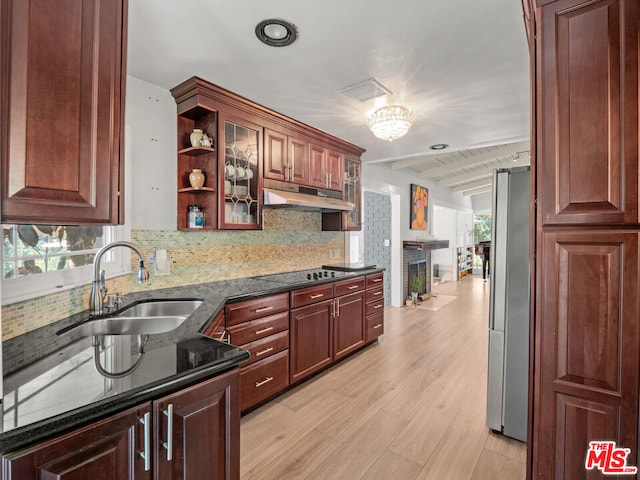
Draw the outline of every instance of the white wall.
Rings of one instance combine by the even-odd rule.
[[[482,196],[474,197],[472,202],[473,208],[474,213],[479,214],[490,214],[492,207],[492,193],[488,193]]]
[[[441,186],[429,180],[420,178],[415,174],[404,171],[395,171],[385,164],[374,164],[366,163],[366,158],[362,167],[362,183],[363,189],[383,193],[396,194],[400,196],[401,205],[400,220],[401,240],[415,240],[429,238],[432,233],[433,205],[436,204],[456,209],[468,209],[472,207],[469,197],[465,197],[460,193],[452,193],[448,187]],[[410,230],[410,186],[413,182],[429,189],[429,208],[428,217],[429,227],[428,231]]]
[[[432,275],[433,273],[433,265],[440,265],[440,278],[447,281],[455,280],[456,276],[456,238],[457,230],[456,226],[457,214],[457,210],[448,207],[444,207],[437,204],[433,206],[434,234],[439,240],[449,240],[449,248],[445,248],[433,250],[431,259],[432,267]]]
[[[365,155],[362,170],[362,189],[391,195],[392,203],[392,236],[391,240],[392,256],[392,269],[390,273],[392,280],[392,306],[401,306],[405,300],[401,281],[402,269],[402,241],[439,238],[433,230],[433,223],[434,217],[433,208],[434,204],[446,206],[453,209],[453,218],[455,230],[455,210],[460,209],[465,210],[471,208],[471,203],[468,197],[463,197],[461,193],[452,193],[449,188],[440,186],[429,180],[422,179],[405,171],[394,171],[389,166],[382,164],[367,164]],[[429,202],[428,217],[429,229],[425,231],[410,229],[410,183],[418,184],[429,189]],[[450,242],[455,247],[455,232]]]
[[[176,104],[169,91],[147,82],[128,76],[127,81],[125,124],[131,140],[128,146],[126,163],[131,167],[128,182],[131,186],[129,200],[126,205],[132,205],[125,223],[135,229],[158,230],[175,230],[176,224],[177,196],[176,197],[177,179],[176,153],[177,149],[177,129]]]

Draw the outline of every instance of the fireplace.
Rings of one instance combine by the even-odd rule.
[[[402,277],[403,287],[402,291],[406,292],[407,298],[410,296],[412,286],[410,281],[417,272],[421,280],[419,295],[431,294],[431,253],[433,249],[448,248],[448,240],[432,240],[430,241],[403,241],[403,264],[402,262],[403,273]]]
[[[407,280],[408,282],[408,287],[407,296],[409,297],[411,293],[417,291],[418,295],[422,295],[429,292],[428,286],[427,263],[426,259],[420,260],[408,262],[407,268],[408,276]]]

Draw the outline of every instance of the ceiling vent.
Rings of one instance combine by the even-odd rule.
[[[373,78],[370,78],[365,80],[348,86],[338,90],[345,95],[360,101],[364,102],[371,99],[386,95],[393,93]]]

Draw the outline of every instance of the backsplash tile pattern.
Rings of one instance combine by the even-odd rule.
[[[321,213],[307,212],[286,209],[264,209],[264,231],[228,231],[184,232],[172,230],[132,230],[132,241],[142,247],[151,275],[150,283],[141,285],[136,283],[136,274],[109,279],[106,284],[110,292],[120,292],[124,294],[134,291],[149,290],[287,271],[314,268],[329,263],[340,263],[346,261],[344,251],[345,234],[341,232],[322,232],[321,227]],[[86,286],[2,307],[2,340],[5,341],[80,312],[87,309],[90,286]],[[171,262],[171,274],[167,276],[153,276],[153,267],[150,263],[151,254],[159,249],[165,249]]]

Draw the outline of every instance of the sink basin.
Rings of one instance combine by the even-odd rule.
[[[143,335],[165,333],[173,330],[179,327],[203,302],[199,300],[187,299],[177,299],[175,300],[149,300],[136,303],[112,314],[88,320],[61,330],[56,334],[72,334],[76,336],[121,335]]]

